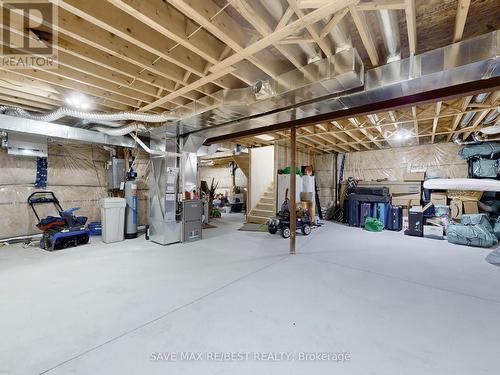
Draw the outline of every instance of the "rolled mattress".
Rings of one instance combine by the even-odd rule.
[[[500,181],[492,179],[477,179],[459,178],[454,179],[431,179],[424,181],[424,188],[428,189],[439,190],[452,190],[475,191],[485,191],[496,192],[500,191]]]

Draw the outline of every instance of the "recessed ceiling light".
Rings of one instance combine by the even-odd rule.
[[[275,139],[273,136],[266,134],[261,134],[263,135],[258,135],[254,137],[265,141],[271,141]]]

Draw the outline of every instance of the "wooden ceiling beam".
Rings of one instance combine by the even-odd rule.
[[[435,135],[437,128],[439,120],[439,115],[441,111],[442,102],[440,101],[439,100],[436,104],[435,109],[435,117],[433,118],[432,133],[431,139],[431,143],[434,143],[435,139]]]
[[[250,34],[225,12],[220,12],[220,7],[211,0],[192,0],[188,1],[178,0],[166,0],[172,5],[180,11],[205,29],[228,46],[238,54],[241,52],[254,35]],[[270,77],[274,77],[278,74],[288,70],[279,60],[266,53],[262,56],[266,57],[265,61],[261,61],[260,57],[248,56],[247,60],[261,71]],[[214,72],[213,67],[208,70]],[[238,69],[239,72],[244,69]],[[218,60],[216,65],[220,63]],[[215,14],[217,17],[213,18]]]
[[[115,56],[93,47],[74,40],[70,37],[65,35],[64,38],[60,35],[57,47],[59,51],[73,56],[78,59],[83,60],[89,63],[109,70],[125,77],[124,79],[134,82],[135,86],[149,85],[161,90],[169,92],[174,91],[175,85],[179,84],[165,77],[157,72],[141,69],[141,67]],[[182,96],[188,100],[196,100],[211,92],[204,92],[194,91]],[[184,104],[184,99],[179,102],[175,100],[171,102],[176,105]]]
[[[305,15],[305,16],[294,21],[253,43],[245,48],[240,52],[229,57],[212,67],[210,71],[215,72],[221,70],[251,56],[284,38],[303,29],[308,25],[316,22],[327,16],[337,12],[339,10],[355,2],[355,0],[338,0],[340,1],[331,2]]]
[[[264,37],[239,51],[237,46],[229,46],[238,53],[236,53],[218,63],[210,68],[212,74],[204,77],[183,88],[145,107],[141,108],[142,111],[150,110],[186,92],[199,87],[214,79],[229,73],[233,71],[232,65],[249,58],[253,55],[280,40],[295,32],[302,30],[307,24],[316,22],[328,15],[334,13],[339,10],[352,3],[355,0],[339,0],[338,2],[330,3],[308,14],[303,18],[292,22],[280,29]],[[214,26],[203,16],[199,12],[195,12],[187,3],[181,0],[167,0],[185,14],[189,14],[190,18],[196,17],[197,22],[211,32],[222,34],[221,30]],[[198,2],[201,0],[191,0],[189,3]],[[227,36],[222,35],[222,38],[227,38]],[[186,91],[186,87],[190,89]]]
[[[349,131],[343,132],[339,132],[333,131],[332,132],[330,128],[329,130],[323,133],[323,134],[327,134],[339,140],[344,143],[348,142],[348,137],[354,140],[356,139],[354,139]],[[344,129],[338,122],[334,121],[333,121],[329,123],[331,125],[337,128],[337,129],[344,130]],[[355,149],[356,151],[360,151],[360,147],[356,145],[352,146],[349,146]],[[335,144],[339,145],[339,142]],[[329,127],[329,125],[326,126]]]
[[[335,142],[334,138],[342,143],[347,141],[347,135],[345,134],[331,134],[327,132],[328,124],[317,124],[313,126],[316,128],[315,135],[320,137],[324,137],[332,142],[333,144],[338,145],[339,142]],[[350,152],[351,148],[339,146],[342,149],[346,152]],[[356,149],[359,150],[359,148]]]
[[[259,11],[254,8],[258,2],[254,2],[253,5],[249,4],[247,0],[227,0],[254,28],[260,35],[265,37],[273,33],[273,30],[269,24],[264,18],[259,15],[264,13],[263,8]],[[287,39],[283,39],[273,45],[276,49],[297,68],[303,70],[303,65],[295,55],[280,44]],[[280,83],[284,85],[288,84],[288,82],[280,80]],[[274,76],[275,79],[279,77]],[[293,8],[292,13],[293,15]]]
[[[96,88],[87,84],[68,79],[47,71],[28,69],[23,69],[16,72],[20,75],[62,87],[70,91],[75,91],[83,93],[96,98],[97,103],[98,102],[97,98],[107,102],[113,102],[124,106],[129,110],[132,108],[137,108],[137,101],[123,96],[108,92],[104,90]]]
[[[369,139],[373,141],[374,141],[374,143],[378,148],[382,148],[382,146],[379,141],[377,141],[375,137],[371,134],[370,129],[364,129],[360,123],[357,119],[358,118],[349,118],[348,121],[358,130]]]
[[[147,71],[152,72],[170,80],[183,84],[182,79],[184,74],[184,70],[178,66],[163,60],[145,50],[141,50],[136,47],[130,45],[125,41],[118,37],[110,38],[110,34],[104,30],[70,13],[63,9],[59,9],[59,21],[57,25],[51,25],[42,20],[30,11],[29,19],[35,22],[41,22],[45,25],[53,28],[59,32],[60,36],[64,35],[80,43],[88,45],[105,53],[116,57],[122,59],[127,62],[142,67],[141,73]],[[196,89],[206,95],[210,95],[210,93],[205,93],[201,87]]]
[[[417,38],[416,19],[416,15],[415,0],[405,0],[406,5],[405,10],[406,23],[407,27],[408,39],[408,44],[411,57],[416,54],[417,48]]]
[[[335,142],[331,139],[325,136],[326,135],[315,134],[315,127],[313,127],[313,129],[306,127],[302,129],[307,131],[310,135],[306,135],[304,138],[313,140],[315,136],[316,137],[326,142],[325,146],[329,145],[330,146],[336,151],[341,153],[346,151],[346,149],[345,148],[337,147],[336,142]]]
[[[359,129],[346,129],[346,127],[341,125],[340,120],[338,121],[332,121],[332,124],[336,126],[340,129],[343,129],[345,133],[355,141],[362,145],[364,147],[368,149],[371,149],[371,147],[370,147],[365,144],[363,144],[361,139],[355,134],[354,135],[354,131],[356,131]]]
[[[60,95],[64,95],[65,91],[57,87],[50,84],[27,77],[22,76],[18,74],[16,70],[0,70],[0,78],[1,86],[4,87],[16,90],[24,90],[24,91],[35,95],[40,94],[47,97],[56,97]]]
[[[8,95],[4,95],[0,93],[0,104],[16,107],[21,107],[28,110],[32,111],[43,112],[52,110],[54,108],[52,105],[39,102],[35,102],[29,99],[25,99],[20,97],[15,98]]]
[[[390,10],[405,10],[406,6],[405,0],[376,0],[374,1],[370,1],[362,2],[358,4],[357,9],[361,11],[367,11]]]
[[[380,62],[378,54],[372,36],[367,28],[367,24],[364,13],[358,11],[356,5],[352,4],[349,7],[350,13],[354,22],[366,51],[373,66],[378,66]]]
[[[332,53],[330,46],[319,36],[312,24],[308,24],[306,27],[307,32],[311,35],[312,39],[313,39],[326,56],[330,56]],[[287,0],[288,3],[291,9],[292,8],[299,19],[305,18],[305,15],[298,5],[296,0]]]
[[[462,38],[466,22],[468,12],[471,0],[458,0],[457,12],[456,17],[454,30],[453,43],[458,42],[462,40]]]
[[[201,56],[211,65],[215,64],[219,61],[219,57],[225,49],[226,45],[203,29],[170,5],[162,0],[150,0],[146,1],[138,0],[108,0],[113,4],[157,31],[166,37],[171,39],[181,46]],[[252,84],[253,80],[247,76],[245,70],[232,73],[234,76],[246,84]],[[223,14],[223,10],[213,16],[211,20]],[[186,29],[195,29],[187,35],[186,34]],[[207,68],[204,68],[202,72],[205,76]],[[170,48],[169,53],[174,49]]]
[[[297,139],[296,143],[297,142],[307,147],[306,148],[298,146],[297,149],[302,152],[311,152],[311,151],[316,154],[321,154],[326,152],[322,149],[318,147],[313,143],[310,141],[302,139]],[[288,132],[283,132],[279,131],[274,133],[277,134],[282,138],[276,138],[275,143],[279,144],[283,142],[289,142],[290,136]]]
[[[419,134],[419,129],[417,117],[417,110],[416,106],[412,106],[412,113],[414,129],[414,132],[417,144],[418,145],[420,141],[418,136]]]
[[[149,52],[181,68],[202,77],[205,60],[200,56],[184,48],[179,48],[169,51],[176,43],[172,40],[163,38],[156,30],[137,20],[118,8],[105,1],[56,0],[49,0],[63,9],[110,33],[127,41],[133,45]]]
[[[319,37],[322,39],[326,37],[332,30],[335,26],[339,24],[339,23],[349,11],[349,10],[348,6],[335,14],[330,20],[324,27],[321,31]]]
[[[288,7],[279,21],[276,26],[275,31],[280,29],[286,25],[287,25],[295,13],[291,7]]]
[[[7,97],[11,97],[13,102],[18,98],[26,100],[30,100],[36,103],[40,103],[49,105],[55,107],[59,106],[64,105],[64,99],[59,97],[51,96],[46,96],[42,94],[36,95],[20,90],[14,90],[3,86],[3,83],[0,87],[0,93]]]

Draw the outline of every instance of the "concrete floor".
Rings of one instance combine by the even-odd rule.
[[[441,241],[407,237],[393,232],[372,233],[331,223],[298,240],[298,255],[288,256],[288,242],[277,236],[261,233],[236,231],[240,218],[229,215],[216,223],[218,228],[205,231],[202,242],[164,247],[140,239],[106,245],[95,239],[91,245],[52,253],[12,246],[0,249],[0,374],[7,374],[324,374],[498,374],[500,296],[500,269],[485,262],[488,250],[457,246]],[[349,361],[300,360],[303,352],[349,353]],[[166,356],[183,352],[201,352],[203,361],[188,361]],[[250,360],[215,361],[215,352],[232,352]],[[271,362],[270,352],[285,359]]]

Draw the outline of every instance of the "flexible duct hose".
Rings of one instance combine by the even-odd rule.
[[[172,152],[164,151],[153,150],[151,149],[138,138],[134,133],[130,133],[129,135],[148,153],[152,155],[162,156],[173,157],[178,157],[182,156],[181,154]]]
[[[44,114],[33,114],[21,108],[16,107],[0,106],[0,113],[4,113],[10,115],[35,120],[50,122],[55,121],[64,117],[73,117],[94,122],[107,121],[125,121],[129,120],[150,123],[158,123],[175,120],[178,118],[174,115],[165,113],[161,114],[149,114],[138,112],[127,112],[125,111],[113,113],[89,112],[76,110],[66,107],[61,107],[51,112]]]
[[[136,123],[131,123],[133,124],[126,125],[119,127],[115,128],[111,128],[102,126],[97,126],[92,128],[92,129],[111,136],[121,136],[126,135],[132,132],[133,131],[143,132],[147,131],[146,127],[144,125]]]

